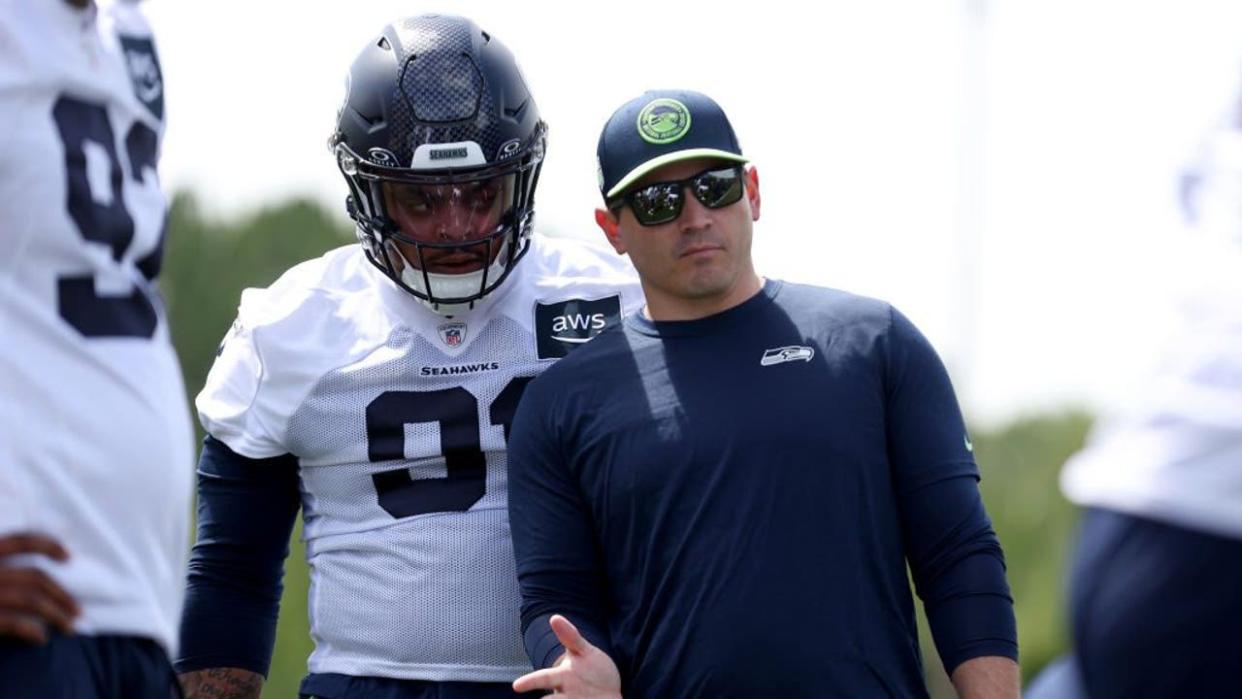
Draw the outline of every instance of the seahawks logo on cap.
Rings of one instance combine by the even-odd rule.
[[[685,105],[675,99],[659,98],[649,103],[640,110],[637,120],[637,127],[640,135],[645,141],[657,145],[663,145],[677,141],[687,133],[691,124],[691,115]]]

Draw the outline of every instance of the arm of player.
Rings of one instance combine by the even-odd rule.
[[[72,632],[73,621],[80,613],[80,608],[74,599],[48,575],[39,569],[30,567],[10,567],[5,560],[12,556],[29,554],[45,556],[56,561],[67,561],[68,553],[57,541],[42,535],[30,533],[18,533],[0,536],[0,639],[10,637],[34,644],[42,644],[48,640],[48,627],[52,626],[67,634]]]
[[[553,690],[553,698],[574,699],[620,699],[621,681],[616,665],[606,653],[594,646],[581,635],[573,624],[562,615],[552,615],[549,624],[565,651],[552,667],[535,671],[518,678],[513,684],[514,691],[521,693],[536,690]]]
[[[283,567],[300,502],[297,461],[291,455],[256,460],[238,454],[222,442],[208,436],[199,460],[197,538],[188,567],[186,598],[181,627],[179,655],[174,664],[190,697],[258,697],[271,660],[282,587]]]
[[[960,699],[1017,699],[1020,695],[1020,673],[1018,664],[1008,657],[985,656],[973,658],[962,663],[954,670],[951,679]]]
[[[186,699],[260,699],[264,678],[261,674],[251,671],[238,668],[211,668],[185,673],[179,675]]]

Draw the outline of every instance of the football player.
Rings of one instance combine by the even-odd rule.
[[[0,241],[0,484],[0,693],[5,697],[167,697],[177,683],[171,665],[183,592],[192,460],[192,434],[182,380],[156,284],[167,207],[155,174],[163,128],[163,80],[150,29],[133,2],[0,0]]]
[[[1060,478],[1067,499],[1085,508],[1070,577],[1069,597],[1074,655],[1070,669],[1078,671],[1083,695],[1094,697],[1237,696],[1239,684],[1234,664],[1242,655],[1237,628],[1242,619],[1242,415],[1242,97],[1238,95],[1222,122],[1208,133],[1181,185],[1189,234],[1181,267],[1195,271],[1171,298],[1178,312],[1162,343],[1158,361],[1138,383],[1132,398],[1095,428],[1084,448],[1067,462]],[[1048,695],[1063,688],[1047,678]]]
[[[301,507],[311,580],[310,619],[315,644],[302,694],[332,697],[512,696],[510,681],[529,670],[519,629],[519,602],[506,506],[506,441],[512,417],[526,384],[550,364],[641,305],[641,291],[630,268],[609,250],[532,235],[534,196],[544,154],[546,128],[512,55],[499,40],[465,18],[423,15],[392,23],[364,47],[349,72],[346,95],[330,145],[349,189],[347,207],[361,244],[340,248],[290,270],[266,290],[248,290],[196,405],[208,435],[200,458],[198,541],[192,554],[178,668],[190,696],[257,697],[270,662],[284,556],[296,513]]]

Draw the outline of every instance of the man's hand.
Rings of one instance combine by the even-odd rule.
[[[81,613],[77,603],[68,593],[41,570],[34,568],[9,567],[6,560],[12,556],[23,554],[43,555],[57,561],[68,560],[68,553],[56,540],[37,534],[23,533],[0,536],[0,637],[10,637],[36,644],[44,644],[48,639],[48,627],[52,626],[66,633],[71,633],[73,620]]]
[[[553,690],[552,699],[620,699],[620,676],[615,663],[604,652],[590,644],[565,616],[553,615],[548,622],[566,651],[553,667],[532,672],[517,679],[513,684],[513,689],[519,693],[540,689]]]

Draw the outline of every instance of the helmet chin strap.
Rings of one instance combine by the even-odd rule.
[[[401,256],[404,263],[400,274],[402,282],[418,292],[434,298],[458,298],[476,295],[482,287],[484,276],[484,269],[461,274],[443,274],[427,272],[425,278],[423,271],[415,267],[398,249],[394,251]],[[416,300],[438,314],[452,316],[469,311],[479,300],[452,304],[438,303],[415,296]],[[506,237],[492,263],[486,269],[486,278],[490,284],[500,277],[504,272],[511,238]],[[432,289],[428,289],[426,283],[429,279]]]

